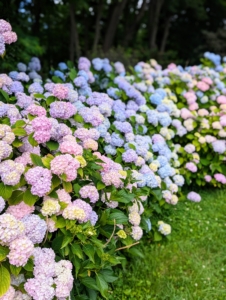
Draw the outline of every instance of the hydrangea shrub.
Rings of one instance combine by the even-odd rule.
[[[185,68],[171,64],[164,71],[154,59],[147,63],[139,62],[129,74],[121,62],[111,64],[108,59],[95,59],[91,62],[85,57],[80,57],[77,68],[71,62],[59,64],[57,69],[51,72],[48,79],[40,76],[41,65],[38,58],[32,58],[28,64],[18,63],[17,70],[6,74],[0,74],[0,260],[0,299],[79,299],[96,299],[99,292],[103,298],[108,298],[108,286],[118,278],[114,276],[113,268],[118,265],[125,266],[127,256],[140,254],[136,246],[145,236],[154,241],[159,241],[171,233],[171,226],[164,222],[164,215],[170,206],[185,198],[183,184],[211,185],[223,187],[226,182],[225,157],[225,111],[226,99],[224,85],[225,66],[215,56],[207,54],[202,66]],[[192,190],[187,196],[189,201],[199,202],[202,198]],[[0,34],[12,30],[4,20],[0,20]]]

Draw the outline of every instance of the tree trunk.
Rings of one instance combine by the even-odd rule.
[[[105,37],[103,47],[103,51],[106,52],[109,50],[112,45],[115,35],[116,31],[119,21],[120,18],[127,1],[128,0],[121,0],[121,1],[117,3],[113,10],[108,26]]]
[[[160,51],[160,55],[164,54],[167,40],[168,38],[171,22],[171,17],[168,17],[166,20],[164,30],[163,37],[161,42]]]
[[[151,0],[150,3],[150,34],[149,45],[151,50],[152,50],[157,48],[156,40],[158,29],[158,25],[160,13],[164,0]]]
[[[76,53],[76,58],[79,58],[80,56],[80,51],[79,38],[76,21],[75,16],[75,9],[74,4],[70,2],[70,39],[70,60],[74,62],[75,56]]]
[[[97,47],[99,42],[100,32],[100,22],[102,15],[104,5],[103,4],[103,0],[100,0],[98,6],[97,10],[97,14],[95,26],[95,32],[93,45],[92,49],[93,53],[96,53]]]
[[[40,1],[38,0],[34,0],[33,2],[34,6],[33,7],[34,23],[32,27],[32,31],[34,35],[39,35],[40,29],[40,18],[42,3],[41,5],[41,0]]]
[[[133,23],[128,25],[125,31],[125,37],[123,41],[122,42],[123,46],[127,46],[128,44],[132,39],[135,35],[137,30],[138,30],[140,23],[144,15],[146,7],[147,1],[148,0],[143,0],[142,5],[140,9],[138,14],[137,14]]]

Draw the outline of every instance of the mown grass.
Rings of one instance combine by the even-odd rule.
[[[166,242],[154,244],[147,244],[143,246],[144,259],[139,258],[135,259],[133,265],[127,267],[127,271],[119,272],[120,279],[114,284],[112,296],[108,299],[121,300],[129,299],[134,300],[226,300],[226,195],[225,191],[219,190],[207,190],[201,192],[202,200],[200,203],[185,202],[180,203],[173,208],[173,212],[167,221],[171,224],[172,228],[171,240]]]

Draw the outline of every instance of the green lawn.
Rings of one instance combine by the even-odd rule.
[[[184,202],[173,208],[173,212],[169,218],[163,221],[170,222],[172,229],[171,240],[166,242],[147,245],[143,247],[144,255],[144,259],[139,258],[135,259],[135,263],[127,268],[127,272],[121,272],[119,281],[114,284],[113,289],[114,293],[109,299],[120,300],[128,299],[133,300],[196,300],[226,300],[226,194],[224,190],[206,191],[201,192],[202,200],[200,203]]]

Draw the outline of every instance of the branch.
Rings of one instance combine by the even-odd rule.
[[[127,249],[128,247],[128,249],[133,246],[138,244],[141,242],[138,242],[134,243],[130,245],[122,247],[116,249],[115,251],[124,250],[122,249]]]
[[[114,218],[114,228],[112,233],[109,239],[105,245],[103,246],[105,247],[109,244],[115,232],[116,226],[116,222]]]

